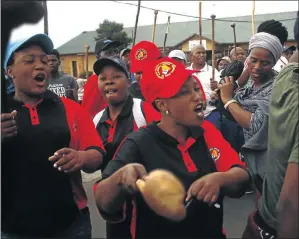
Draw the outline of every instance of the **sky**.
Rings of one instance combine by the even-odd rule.
[[[137,9],[136,6],[127,5],[122,3],[132,3],[137,5],[138,1],[123,1],[120,4],[112,1],[47,1],[49,29],[49,35],[53,41],[56,48],[85,31],[92,31],[96,30],[101,22],[106,19],[124,24],[124,27],[131,27],[135,25],[135,21]],[[239,16],[252,15],[252,1],[202,1],[202,18],[209,18],[213,13],[218,18]],[[183,14],[194,16],[198,16],[199,1],[141,1],[141,5],[159,10],[163,10]],[[255,1],[255,14],[261,14],[292,11],[298,11],[298,1]],[[27,37],[39,33],[43,33],[44,24],[42,19],[39,23],[32,25],[26,24],[14,30],[11,36],[12,41]],[[166,23],[169,15],[171,16],[171,22],[193,21],[197,19],[193,18],[173,15],[166,13],[159,12],[157,18],[157,23]],[[140,12],[138,25],[152,25],[154,21],[154,11],[141,8]]]

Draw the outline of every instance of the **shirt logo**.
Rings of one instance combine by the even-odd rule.
[[[162,79],[166,79],[164,78],[167,77],[173,73],[176,67],[173,63],[169,62],[162,62],[158,64],[155,69],[155,72],[158,78]]]
[[[138,60],[145,60],[143,59],[147,58],[148,54],[147,53],[144,49],[139,49],[136,51],[135,58]]]
[[[75,133],[77,130],[77,124],[75,120],[72,122],[72,128]]]
[[[212,158],[214,161],[215,162],[219,159],[221,154],[220,153],[219,149],[215,148],[212,148],[208,151],[210,151]]]

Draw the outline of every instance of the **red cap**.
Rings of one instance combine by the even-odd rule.
[[[183,64],[169,57],[164,57],[151,64],[147,64],[143,72],[141,83],[141,90],[144,97],[147,102],[152,103],[158,98],[170,98],[176,95],[179,91],[182,86],[189,76],[198,71],[196,70],[192,70],[186,69]]]
[[[131,50],[130,55],[131,64],[130,69],[132,73],[137,72],[142,72],[145,65],[149,62],[151,62],[157,60],[161,55],[161,53],[157,46],[153,43],[148,41],[142,41],[136,44],[135,44]]]

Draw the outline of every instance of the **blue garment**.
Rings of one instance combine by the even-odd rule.
[[[131,84],[135,82],[136,82],[134,75],[134,73],[129,74],[131,75],[130,80],[131,80]]]
[[[6,83],[7,89],[7,93],[9,94],[15,92],[15,88],[12,80],[7,76],[5,76]]]

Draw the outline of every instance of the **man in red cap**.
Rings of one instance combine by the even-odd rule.
[[[147,64],[156,60],[161,56],[161,53],[157,46],[151,42],[146,41],[142,41],[136,44],[135,44],[130,53],[131,69],[130,69],[133,74],[134,72],[134,76],[135,80],[131,85],[129,89],[129,93],[135,98],[138,98],[144,100],[144,98],[141,92],[140,87],[140,81],[142,77],[142,73],[144,68]]]

